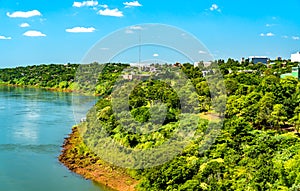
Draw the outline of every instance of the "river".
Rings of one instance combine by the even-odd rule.
[[[37,89],[6,87],[0,87],[0,190],[7,191],[99,191],[108,190],[71,172],[56,159],[59,156],[64,139],[71,131],[71,127],[75,124],[72,108],[72,94],[68,93],[53,92]]]

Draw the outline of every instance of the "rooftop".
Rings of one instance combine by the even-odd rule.
[[[252,59],[253,58],[261,58],[268,59],[268,57],[266,56],[252,56],[248,57]]]

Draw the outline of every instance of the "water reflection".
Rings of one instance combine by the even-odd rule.
[[[32,143],[37,143],[38,137],[38,133],[37,128],[34,128],[26,126],[22,128],[15,131],[13,135],[13,136],[16,140],[18,142],[24,142],[34,144]]]
[[[0,144],[0,152],[9,151],[26,152],[39,153],[37,154],[46,153],[56,153],[60,151],[60,147],[61,146],[52,144],[40,145],[31,145],[13,144]]]
[[[0,190],[15,191],[87,191],[98,191],[103,189],[96,186],[89,181],[71,172],[58,162],[57,158],[60,153],[61,147],[65,137],[71,132],[71,128],[75,123],[73,115],[72,102],[72,94],[52,92],[37,89],[5,87],[0,87]]]
[[[15,140],[15,142],[22,142],[26,144],[36,144],[39,138],[39,129],[38,125],[40,120],[41,122],[40,116],[41,118],[40,111],[41,113],[40,108],[41,107],[39,103],[35,101],[26,101],[28,102],[24,102],[23,106],[19,107],[20,108],[15,108],[16,114],[17,115],[21,115],[18,117],[23,118],[20,122],[21,123],[16,123],[16,126],[14,127],[13,136]]]

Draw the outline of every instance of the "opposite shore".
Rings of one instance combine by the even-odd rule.
[[[44,90],[56,92],[61,92],[72,93],[72,92],[76,93],[77,92],[71,89],[65,88],[58,88],[42,87],[36,86],[22,85],[12,84],[4,83],[0,83],[0,86],[6,87],[27,88],[41,89]]]

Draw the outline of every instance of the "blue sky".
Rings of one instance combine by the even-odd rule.
[[[45,63],[79,63],[85,54],[97,41],[116,30],[132,25],[147,23],[159,23],[171,25],[178,27],[194,35],[206,46],[216,59],[226,59],[230,57],[236,59],[255,55],[262,56],[290,58],[290,54],[300,50],[300,0],[279,1],[261,0],[254,0],[250,1],[240,0],[190,0],[186,1],[154,0],[140,0],[136,1],[116,0],[91,1],[69,0],[57,1],[25,0],[20,1],[0,0],[0,48],[1,54],[0,67],[12,67],[22,65],[29,65]]]

